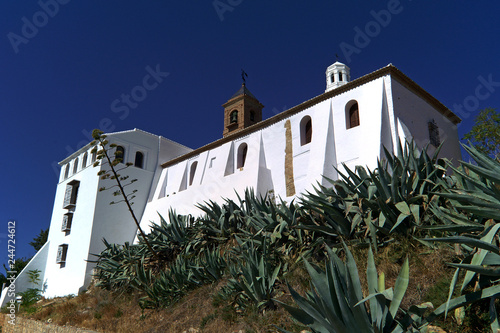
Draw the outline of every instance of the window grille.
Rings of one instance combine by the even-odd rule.
[[[428,122],[429,138],[430,142],[433,146],[438,147],[440,144],[439,128],[434,120],[434,119]]]
[[[67,251],[68,245],[66,244],[62,244],[60,245],[59,245],[57,253],[56,263],[62,264],[66,262]]]
[[[61,231],[66,232],[66,231],[70,231],[72,222],[73,214],[74,213],[66,213],[65,215],[64,213],[63,220],[61,230]]]
[[[78,190],[80,181],[71,181],[73,182],[69,182],[66,186],[65,194],[63,204],[63,208],[65,209],[69,209],[75,207],[76,203]]]

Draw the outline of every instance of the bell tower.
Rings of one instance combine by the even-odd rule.
[[[326,82],[327,84],[325,92],[327,92],[338,87],[347,83],[350,81],[350,68],[344,64],[337,61],[328,67],[326,71]]]
[[[230,134],[237,132],[254,124],[262,120],[262,112],[263,106],[256,98],[246,87],[244,82],[241,87],[226,103],[222,105],[224,108],[224,123],[223,138]]]

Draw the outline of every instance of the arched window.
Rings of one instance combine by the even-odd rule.
[[[334,73],[332,73],[330,77],[331,78],[331,82],[334,83],[335,81]]]
[[[190,187],[191,186],[193,182],[197,166],[198,162],[196,161],[191,164],[190,172],[189,183]]]
[[[349,102],[346,106],[346,128],[349,129],[360,125],[359,108],[358,104],[355,100],[354,102]]]
[[[92,156],[91,154],[92,158],[92,163],[95,163],[96,161],[97,156],[97,152],[98,151],[94,150],[91,152]]]
[[[139,168],[143,168],[143,166],[144,154],[141,152],[136,152],[135,157],[135,159],[134,166]]]
[[[245,164],[247,153],[248,147],[246,143],[242,143],[238,148],[237,159],[237,168],[243,168]]]
[[[64,179],[67,179],[69,175],[69,162],[67,165],[66,163],[64,175]]]
[[[255,113],[252,109],[249,114],[250,116],[250,121],[253,121],[251,122],[255,121]]]
[[[238,112],[239,111],[235,110],[231,112],[230,117],[230,121],[231,125],[233,123],[237,123],[238,121]]]
[[[306,116],[301,120],[300,124],[301,144],[302,146],[307,144],[311,142],[312,138],[312,121],[310,116]]]
[[[86,151],[83,157],[82,165],[82,169],[86,167],[87,165],[88,154]]]
[[[115,159],[118,159],[119,163],[122,163],[124,161],[125,155],[125,151],[124,147],[120,146],[117,146],[116,148],[115,155]]]
[[[73,170],[73,174],[77,174],[76,173],[78,169],[78,163],[79,159],[77,157],[74,161]]]

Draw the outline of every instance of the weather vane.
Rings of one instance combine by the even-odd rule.
[[[242,68],[241,71],[241,75],[243,83],[244,85],[246,82],[246,77],[248,77],[248,75]]]
[[[336,58],[336,61],[339,61],[339,57],[337,53],[335,54]]]

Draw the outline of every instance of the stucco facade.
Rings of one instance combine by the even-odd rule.
[[[195,204],[210,200],[221,202],[225,198],[235,199],[247,188],[253,188],[257,194],[278,197],[289,202],[318,183],[328,185],[326,178],[338,178],[336,169],[342,170],[344,164],[351,168],[359,164],[374,169],[378,160],[383,154],[383,147],[395,152],[399,140],[412,139],[421,147],[431,142],[430,151],[444,141],[441,155],[456,161],[461,158],[457,130],[460,119],[433,97],[392,65],[388,66],[349,82],[349,67],[336,62],[326,70],[327,87],[326,92],[271,118],[260,121],[260,111],[252,114],[262,104],[243,86],[230,100],[241,100],[245,107],[240,107],[238,117],[231,118],[233,103],[224,103],[224,134],[221,139],[194,150],[163,138],[138,130],[109,134],[109,141],[125,148],[125,162],[137,163],[137,152],[143,154],[143,165],[130,167],[125,172],[133,179],[138,179],[134,209],[142,227],[147,233],[152,223],[160,223],[159,214],[168,219],[168,209],[175,209],[176,213],[198,215],[200,211]],[[98,168],[92,168],[91,146],[86,146],[61,162],[61,177],[57,188],[48,242],[18,278],[20,292],[26,285],[23,277],[27,271],[36,268],[43,271],[43,279],[47,284],[46,296],[51,297],[77,293],[89,284],[93,267],[87,260],[92,259],[91,253],[99,253],[103,248],[102,237],[112,244],[136,241],[137,229],[124,206],[108,204],[113,200],[112,191],[99,192],[99,188],[110,184],[108,180],[101,180],[97,175]],[[75,204],[69,208],[62,205],[68,198],[68,184],[79,185]],[[61,223],[69,213],[72,218],[70,230],[61,231]],[[57,260],[63,244],[66,248],[64,263]],[[79,163],[73,174],[76,158]],[[87,162],[84,168],[82,163],[85,156]]]

